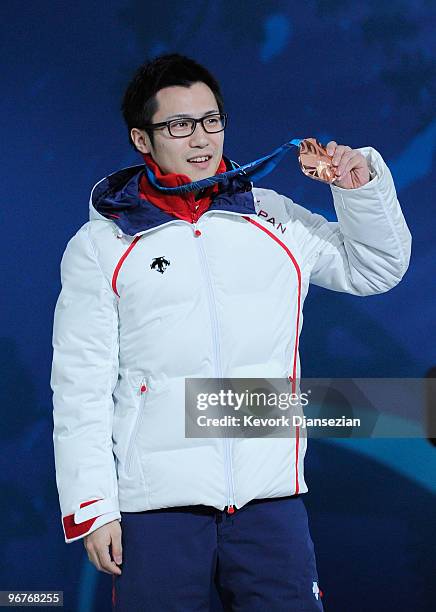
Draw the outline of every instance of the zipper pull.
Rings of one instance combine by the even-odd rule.
[[[228,506],[227,513],[229,514],[233,514],[235,511],[234,507],[235,506],[232,505]]]
[[[147,387],[145,383],[145,379],[144,378],[141,382],[140,388],[139,390],[141,395],[145,392],[147,391]]]
[[[194,228],[194,235],[197,237],[201,235],[201,231],[200,230],[196,228],[196,224],[194,223],[193,222]]]

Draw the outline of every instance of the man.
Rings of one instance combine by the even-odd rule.
[[[332,141],[327,146],[338,176],[331,188],[338,222],[332,223],[271,190],[255,188],[243,173],[194,192],[164,191],[230,171],[235,165],[222,154],[226,121],[219,85],[206,69],[184,56],[165,55],[140,67],[124,95],[123,110],[131,142],[146,164],[124,169],[105,178],[94,187],[90,201],[90,218],[69,241],[61,263],[62,290],[56,306],[53,337],[54,438],[57,481],[66,543],[83,538],[89,558],[98,569],[114,576],[113,602],[116,610],[208,610],[211,584],[214,580],[226,610],[322,610],[314,552],[302,496],[307,490],[303,472],[306,439],[297,432],[290,438],[186,438],[184,428],[184,386],[186,377],[231,378],[279,377],[294,384],[300,376],[298,340],[302,325],[302,307],[310,283],[360,296],[385,292],[399,283],[409,264],[411,238],[396,197],[392,177],[380,154],[371,147],[355,150]]]

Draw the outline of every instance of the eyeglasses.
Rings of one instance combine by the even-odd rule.
[[[187,137],[193,134],[198,123],[201,123],[204,130],[208,133],[215,133],[223,131],[227,124],[228,113],[218,113],[207,115],[199,119],[191,118],[181,118],[168,121],[143,126],[144,129],[159,129],[167,127],[170,135],[175,138],[182,138]]]

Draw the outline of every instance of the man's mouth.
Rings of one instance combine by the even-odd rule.
[[[187,160],[189,163],[193,163],[202,164],[207,163],[212,157],[212,155],[202,155],[204,156],[199,156],[193,157]]]

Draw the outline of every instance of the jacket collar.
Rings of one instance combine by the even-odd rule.
[[[140,197],[144,199],[173,216],[192,223],[196,223],[201,215],[209,208],[214,195],[218,194],[219,190],[218,184],[213,185],[206,188],[197,193],[193,192],[189,192],[182,194],[173,194],[163,193],[155,188],[150,182],[147,173],[144,172],[139,183]],[[187,175],[172,173],[162,174],[158,165],[155,163],[150,154],[143,155],[146,166],[153,172],[160,185],[172,187],[178,186],[182,184],[188,184],[192,181]],[[226,164],[222,158],[216,173],[218,174],[226,172]]]
[[[108,219],[113,221],[123,233],[132,236],[178,220],[171,214],[157,207],[147,200],[140,197],[140,182],[144,172],[144,165],[136,165],[122,169],[111,174],[99,181],[92,190],[89,204],[90,212],[90,219]],[[240,215],[256,214],[251,187],[251,183],[247,177],[237,175],[220,184],[218,193],[214,194],[208,211],[228,212]],[[227,169],[232,169],[232,164],[229,159],[223,156]]]

